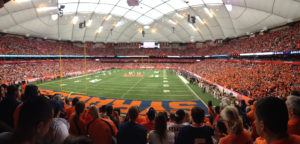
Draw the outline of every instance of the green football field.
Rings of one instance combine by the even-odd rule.
[[[64,91],[82,94],[90,96],[96,96],[109,98],[124,99],[141,100],[164,101],[177,101],[196,100],[200,100],[207,104],[207,100],[212,100],[214,104],[219,104],[220,101],[213,98],[213,96],[207,93],[203,93],[201,88],[193,84],[189,84],[187,80],[183,77],[170,70],[128,70],[113,69],[105,71],[81,76],[60,79],[39,83],[34,83],[41,88],[50,90],[61,91],[61,87],[63,91]],[[144,75],[141,77],[124,77],[124,75]]]

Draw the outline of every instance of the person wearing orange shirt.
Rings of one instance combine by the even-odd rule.
[[[79,100],[78,98],[73,98],[72,103],[72,107],[71,107],[67,109],[66,110],[66,114],[65,119],[67,119],[68,120],[72,115],[75,111],[75,106]]]
[[[292,95],[287,97],[286,105],[287,105],[289,115],[288,128],[288,133],[291,134],[300,135],[300,97],[294,96]]]
[[[85,135],[86,129],[86,122],[83,120],[81,115],[82,115],[85,109],[85,103],[80,101],[76,103],[75,108],[75,114],[71,116],[69,120],[70,126],[70,131],[69,129],[70,134],[75,135]]]
[[[117,135],[118,131],[118,129],[115,124],[111,119],[107,118],[103,118],[101,119],[107,122],[105,123],[107,123],[111,126],[112,132],[113,130],[114,135]]]
[[[241,118],[238,113],[238,111],[235,107],[231,106],[228,106],[224,108],[221,113],[221,116],[224,120],[224,122],[227,128],[228,131],[229,129],[229,134],[226,136],[220,139],[220,144],[251,144],[252,142],[250,132],[243,128],[243,123]]]
[[[141,124],[146,122],[147,121],[145,116],[139,115],[138,116],[136,120],[136,123],[141,125]]]
[[[261,144],[299,144],[300,142],[300,136],[289,134],[287,133],[288,125],[288,110],[286,106],[285,102],[278,98],[274,97],[267,97],[261,99],[256,103],[255,114],[256,119],[255,120],[256,126],[256,130],[258,134],[258,135],[263,138],[257,138],[257,142]]]
[[[25,91],[25,87],[26,89],[27,83],[25,81],[22,81],[22,95]]]
[[[147,116],[148,120],[147,121],[142,123],[141,125],[147,129],[147,133],[148,133],[152,130],[154,130],[154,119],[156,114],[156,110],[155,112],[154,108],[151,107],[147,112]]]
[[[113,136],[115,135],[111,127],[112,126],[101,118],[100,117],[99,110],[97,106],[96,105],[92,105],[90,108],[90,113],[91,115],[94,119],[90,122],[87,125],[86,129],[86,133],[89,137],[94,143],[95,144],[111,144],[113,140]]]
[[[213,125],[216,125],[219,118],[220,119],[221,118],[220,111],[220,106],[217,106],[215,107],[216,117],[213,122]]]

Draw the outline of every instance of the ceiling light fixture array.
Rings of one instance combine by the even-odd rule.
[[[51,7],[53,6],[47,7],[42,7],[36,8],[37,12],[42,12],[49,11],[57,9],[64,9],[65,7],[65,5],[67,5],[66,7],[68,10],[72,8],[71,4],[67,2],[63,2],[63,0],[58,0],[59,2],[58,1],[59,6],[57,7]],[[215,15],[213,11],[207,7],[210,4],[206,2],[208,1],[207,0],[202,3],[206,6],[203,8],[206,14],[211,18]],[[176,11],[180,9],[173,9],[174,11],[176,16],[181,19],[182,19],[188,16],[183,13],[180,13]],[[232,11],[232,6],[227,0],[227,3],[224,3],[220,1],[220,4],[225,6],[228,11]],[[108,15],[103,18],[104,21],[108,21],[112,18],[112,14],[116,15],[114,14],[117,14],[111,11],[111,13],[103,13]],[[147,24],[142,24],[146,26],[143,27],[138,29],[138,31],[145,34],[145,32],[144,30],[150,29],[150,26]],[[193,19],[194,21],[195,19],[196,18],[202,25],[206,24],[206,21],[198,16],[193,17]],[[125,21],[121,20],[117,22],[114,22],[113,27],[119,27],[125,23],[123,22]],[[175,19],[169,19],[167,20],[170,24],[175,25],[179,24],[177,23],[179,22]],[[78,16],[74,16],[72,20],[72,25],[77,24],[78,20],[79,22],[79,18]],[[191,23],[189,23],[189,26],[195,31],[200,31],[198,27]],[[56,21],[60,15],[58,14],[52,14],[51,16],[51,20]],[[92,25],[93,20],[91,19],[90,18],[87,22],[86,26],[89,27]],[[103,26],[100,26],[96,32],[98,33],[102,32],[103,28]],[[156,28],[152,28],[150,32],[154,33],[158,30]],[[28,0],[14,0],[17,2],[30,1]],[[155,20],[157,18],[153,17],[155,18],[150,17],[151,16],[145,15],[147,16],[150,18]],[[160,10],[155,8],[154,11],[158,11],[161,12]],[[175,30],[175,27],[172,27],[174,33]],[[162,15],[167,14],[167,11],[165,14],[163,11]],[[187,4],[190,2],[187,0]],[[140,23],[141,22],[137,20],[137,22],[139,22]],[[59,7],[62,6],[63,6],[63,8]],[[68,14],[71,12],[67,12]],[[127,18],[126,16],[123,17]],[[80,12],[80,11],[81,10],[77,11]],[[143,12],[138,12],[141,13]]]

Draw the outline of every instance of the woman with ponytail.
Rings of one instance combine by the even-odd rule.
[[[221,115],[221,116],[223,119],[227,128],[227,130],[229,130],[228,135],[220,139],[220,144],[251,144],[252,142],[250,132],[243,128],[243,123],[241,118],[238,113],[238,111],[235,107],[231,106],[227,106],[226,108],[222,110]]]
[[[69,119],[70,127],[70,134],[77,136],[81,135],[85,135],[86,129],[85,131],[86,125],[86,124],[84,120],[80,118],[85,109],[85,103],[84,103],[81,101],[80,101],[76,103],[75,108],[75,114]]]
[[[155,130],[153,130],[149,132],[149,144],[174,144],[175,140],[174,138],[175,136],[173,132],[167,130],[167,121],[165,116],[163,112],[159,112],[156,118],[155,119]]]

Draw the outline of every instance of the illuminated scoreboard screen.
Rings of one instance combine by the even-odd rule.
[[[144,42],[139,44],[139,48],[160,48],[160,44],[155,42]]]

